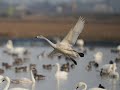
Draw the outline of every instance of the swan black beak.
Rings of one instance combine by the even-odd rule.
[[[79,88],[80,87],[76,87],[76,90]]]
[[[78,53],[80,57],[84,57],[84,53]]]
[[[3,78],[2,82],[6,81],[4,80]]]

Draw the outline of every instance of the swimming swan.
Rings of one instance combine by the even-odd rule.
[[[12,40],[8,40],[7,45],[6,43],[7,52],[10,54],[19,54],[17,55],[22,54],[26,54],[27,53],[27,49],[26,49],[23,47],[14,47],[13,44]]]
[[[105,75],[103,74],[108,75],[109,75],[117,70],[117,68],[116,63],[112,63],[114,64],[106,64],[102,66],[100,71],[100,75]]]
[[[7,84],[3,90],[28,90],[30,89],[21,88],[17,87],[19,88],[13,88],[9,89],[10,83],[10,78],[6,76],[4,77],[5,76],[0,76],[0,85],[3,81],[7,81]],[[33,81],[32,90],[34,90],[35,86],[35,81],[32,70],[31,69],[32,81]]]
[[[56,63],[57,69],[55,76],[57,79],[66,80],[67,80],[68,76],[68,73],[64,71],[60,71],[60,67],[59,63]]]
[[[39,38],[46,40],[54,49],[50,54],[51,55],[58,53],[65,55],[65,56],[70,58],[70,60],[71,60],[76,64],[78,63],[72,58],[83,57],[84,57],[84,54],[82,53],[80,53],[74,50],[72,47],[76,42],[77,39],[79,35],[82,31],[83,30],[85,21],[84,20],[82,17],[80,17],[74,28],[72,28],[64,39],[60,42],[56,44],[53,43],[45,37],[41,35],[36,37]]]
[[[86,83],[82,82],[79,82],[76,86],[76,90],[79,88],[83,88],[80,90],[87,90],[87,86]],[[89,90],[107,90],[105,89],[104,89],[103,85],[102,87],[100,83],[99,87],[96,87],[88,89]]]
[[[68,76],[68,73],[64,71],[60,71],[60,67],[59,63],[56,63],[57,69],[56,74],[55,72],[55,76],[57,80],[57,90],[59,90],[60,81],[63,80],[61,81],[67,80]]]
[[[31,80],[27,78],[23,78],[12,80],[11,79],[11,83],[18,84],[29,84],[34,83],[34,78],[32,73],[30,71],[31,79]]]

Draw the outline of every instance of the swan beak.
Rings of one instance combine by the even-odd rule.
[[[2,82],[6,81],[4,80],[3,78]]]
[[[76,90],[79,88],[80,87],[76,87]]]

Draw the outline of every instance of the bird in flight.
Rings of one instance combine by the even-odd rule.
[[[75,58],[80,57],[84,57],[84,54],[75,50],[74,48],[73,50],[73,47],[75,44],[79,36],[79,35],[82,31],[83,30],[85,21],[84,18],[80,17],[79,18],[79,19],[74,27],[74,28],[71,29],[64,39],[60,42],[55,44],[45,37],[41,35],[36,37],[42,39],[43,39],[47,41],[50,45],[50,46],[54,48],[54,50],[48,55],[50,56],[56,54],[60,54],[64,55],[64,56],[69,58],[70,60],[74,62],[75,65],[77,65],[77,63],[75,59]]]

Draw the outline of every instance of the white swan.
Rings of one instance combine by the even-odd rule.
[[[65,81],[63,80],[67,80],[68,76],[68,73],[64,71],[60,71],[60,67],[59,63],[56,63],[57,69],[55,76],[57,80],[57,90],[59,90],[59,86],[60,80]]]
[[[103,53],[99,51],[95,53],[94,56],[94,61],[99,64],[102,62],[103,57]]]
[[[22,55],[26,53],[27,53],[27,49],[23,47],[14,47],[13,44],[12,40],[8,40],[7,45],[6,43],[7,52],[10,54],[18,54],[16,55],[22,54]]]
[[[103,74],[110,75],[110,73],[114,72],[114,70],[115,72],[117,68],[116,63],[112,63],[114,64],[107,64],[102,66],[101,69],[100,74],[103,75]]]
[[[30,72],[31,78],[31,80],[27,78],[23,78],[12,80],[11,79],[11,83],[20,84],[30,84],[35,82],[35,80],[33,76],[33,73]]]
[[[111,78],[115,79],[119,79],[119,73],[116,71],[112,71],[109,76]]]
[[[1,76],[0,77],[0,85],[3,81],[7,81],[7,84],[3,90],[28,90],[30,89],[21,88],[17,87],[19,88],[13,88],[9,89],[10,83],[10,78],[6,76],[5,77]],[[33,80],[32,90],[34,90],[35,86],[35,81],[32,70],[31,69],[32,80],[33,78],[32,82]]]
[[[78,46],[80,50],[80,51],[85,52],[84,44],[84,40],[82,39],[78,39],[76,43]]]
[[[59,63],[56,63],[57,69],[55,76],[57,79],[66,80],[67,80],[68,76],[68,73],[64,71],[60,71],[60,67]]]
[[[120,45],[118,45],[117,48],[118,52],[120,52]]]
[[[76,86],[76,90],[79,88],[83,88],[80,90],[87,90],[87,84],[83,82],[79,82]],[[96,87],[88,89],[89,90],[107,90],[103,88],[103,86],[99,87]],[[101,89],[101,87],[102,87],[102,88]]]
[[[55,44],[51,42],[51,41],[46,38],[42,36],[37,36],[37,38],[40,38],[45,40],[55,49],[51,52],[50,56],[51,55],[58,53],[62,54],[68,57],[76,64],[78,63],[72,58],[76,58],[81,56],[82,57],[85,55],[83,53],[79,53],[72,48],[73,45],[75,44],[77,39],[79,35],[82,31],[83,30],[85,21],[84,20],[82,17],[80,17],[74,28],[70,30],[66,37],[59,43]]]

